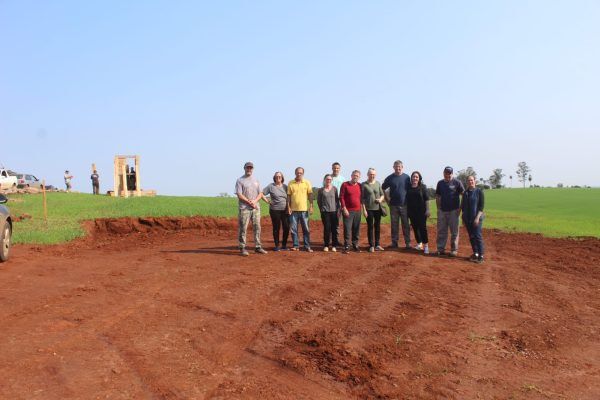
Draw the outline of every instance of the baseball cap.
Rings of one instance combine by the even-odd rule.
[[[444,173],[448,173],[452,174],[453,172],[453,168],[449,166],[446,166],[444,169]]]
[[[252,162],[247,162],[244,164],[244,168],[251,167],[253,168],[254,166]]]

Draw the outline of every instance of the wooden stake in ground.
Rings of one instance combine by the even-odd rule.
[[[44,219],[46,226],[48,222],[47,219],[47,203],[46,190],[45,179],[43,179],[42,182],[43,203],[44,215]]]

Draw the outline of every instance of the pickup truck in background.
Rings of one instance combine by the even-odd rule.
[[[4,169],[5,168],[0,168],[0,189],[7,189],[16,188],[17,184],[17,177],[9,174],[8,170]]]

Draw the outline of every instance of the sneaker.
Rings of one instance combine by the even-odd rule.
[[[469,261],[475,262],[478,258],[479,257],[478,254],[474,253],[469,257]]]
[[[240,249],[240,255],[245,257],[249,256],[249,252],[245,249]]]
[[[288,251],[289,249],[285,246],[284,246],[280,248],[280,251]]]
[[[310,247],[306,247],[305,250],[305,251],[309,253],[313,253],[313,251]]]
[[[369,247],[369,253],[374,253],[375,252],[375,248],[373,247]]]
[[[479,264],[480,264],[484,263],[484,259],[482,255],[479,255],[476,261],[475,262]]]
[[[418,251],[423,251],[423,245],[420,243],[418,244],[413,248]]]
[[[378,245],[375,247],[376,252],[377,251],[384,251],[384,248],[382,246]]]
[[[458,253],[457,250],[452,250],[449,255],[451,256],[449,257],[457,257]]]
[[[439,250],[435,252],[434,255],[437,256],[444,256],[446,254],[444,250]]]
[[[279,250],[281,249],[277,246],[275,246],[273,250],[275,252],[281,251]]]
[[[352,246],[354,252],[360,253],[361,251],[359,247],[357,246]]]
[[[255,253],[262,254],[267,254],[267,250],[266,252],[262,247],[259,247],[255,249]]]
[[[430,255],[429,248],[426,244],[423,251],[425,255],[429,255],[429,253]]]
[[[349,249],[348,247],[344,247],[343,252],[344,254],[348,254],[349,253]]]
[[[294,251],[299,251],[299,248],[297,247],[293,247],[289,250]]]
[[[323,249],[324,252],[329,252],[329,249],[326,245]]]
[[[331,247],[331,251],[333,252],[337,252],[337,251],[336,247]]]

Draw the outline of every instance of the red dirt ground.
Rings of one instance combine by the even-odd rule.
[[[240,258],[236,249],[235,222],[221,219],[196,218],[99,221],[90,225],[90,237],[65,245],[44,247],[15,246],[11,261],[0,266],[0,399],[509,399],[600,399],[600,240],[572,240],[486,231],[487,262],[480,266],[461,259],[438,258],[396,251],[345,255],[326,253],[284,252]],[[262,235],[268,249],[272,244],[269,224],[264,223]],[[313,222],[313,243],[321,242],[321,225]],[[461,255],[470,255],[464,231],[461,237]],[[383,242],[389,243],[389,227],[385,225]]]

